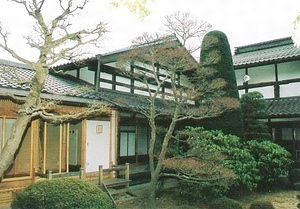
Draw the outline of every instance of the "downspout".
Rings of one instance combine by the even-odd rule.
[[[95,84],[95,91],[97,92],[99,91],[100,83],[100,79],[101,63],[101,58],[103,57],[99,54],[97,55],[96,56],[98,62],[97,65],[96,77]]]

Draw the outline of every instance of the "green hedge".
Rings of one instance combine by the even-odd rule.
[[[54,209],[52,208],[67,209],[73,208],[80,209],[108,209],[115,208],[107,194],[102,191],[98,186],[92,184],[78,179],[68,178],[59,178],[61,179],[48,180],[44,180],[36,183],[29,186],[19,193],[16,196],[14,200],[11,205],[12,209]]]

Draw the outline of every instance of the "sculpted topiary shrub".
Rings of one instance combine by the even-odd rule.
[[[233,64],[231,51],[229,43],[226,34],[220,31],[210,31],[204,36],[201,47],[200,60],[200,66],[199,71],[205,71],[203,72],[214,71],[210,75],[206,77],[207,80],[216,81],[218,78],[218,82],[214,85],[218,85],[218,90],[219,95],[215,95],[215,93],[210,92],[210,94],[204,95],[205,99],[209,99],[211,96],[218,97],[226,97],[233,98],[238,100],[239,98],[238,90],[237,85]],[[243,120],[241,108],[237,108],[231,111],[223,113],[221,116],[202,121],[200,125],[205,127],[207,129],[214,129],[221,130],[227,134],[232,134],[241,137],[243,136]],[[197,81],[201,84],[201,80]]]
[[[29,186],[19,193],[16,196],[14,200],[11,205],[12,209],[54,209],[52,208],[67,209],[73,208],[80,209],[108,209],[115,208],[107,194],[102,191],[98,186],[92,184],[78,179],[68,178],[60,178],[62,179],[46,180],[36,183]]]

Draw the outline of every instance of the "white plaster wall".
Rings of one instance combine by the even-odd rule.
[[[110,138],[111,134],[110,129],[110,122],[108,121],[101,121],[89,120],[87,121],[86,140],[86,172],[89,172],[98,171],[98,166],[102,164],[104,168],[108,168],[109,167],[110,155],[109,157],[110,151]],[[101,131],[103,132],[99,132],[99,129],[103,130]],[[98,128],[98,133],[97,131]]]

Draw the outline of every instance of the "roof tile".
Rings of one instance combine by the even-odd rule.
[[[140,109],[144,109],[144,110],[149,108],[149,103],[146,96],[139,95],[122,92],[106,89],[101,88],[99,92],[95,92],[92,85],[86,83],[73,77],[73,80],[65,78],[59,75],[55,74],[48,74],[43,92],[44,93],[52,94],[56,95],[69,96],[80,98],[87,98],[87,99],[103,101],[117,107],[125,109],[129,107],[137,110]],[[3,60],[0,59],[0,88],[25,90],[29,91],[30,87],[30,82],[34,75],[35,71],[29,68],[22,64]],[[158,109],[163,109],[170,104],[167,102],[159,99],[156,101]]]
[[[233,62],[235,67],[252,64],[261,63],[279,60],[291,58],[300,56],[300,48],[297,48],[294,44],[290,36],[287,38],[279,39],[271,41],[254,44],[235,48],[235,54],[233,57]]]
[[[300,115],[300,97],[287,97],[287,98],[267,99],[265,100],[267,101],[266,114],[270,117],[292,117],[290,116],[299,117]]]

